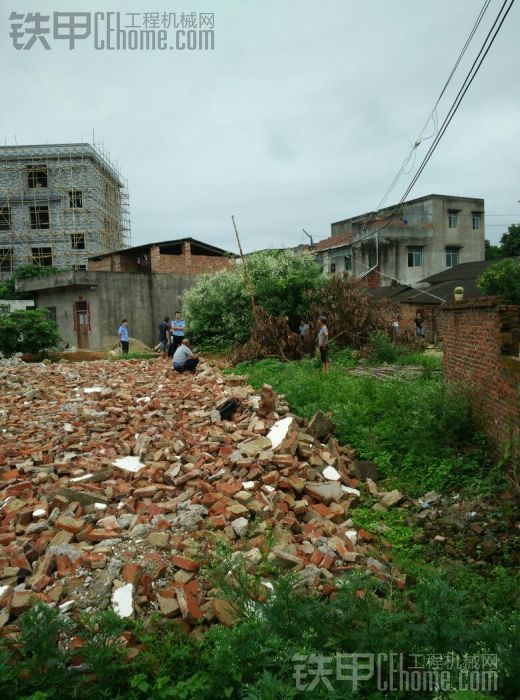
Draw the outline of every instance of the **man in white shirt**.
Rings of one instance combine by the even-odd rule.
[[[188,339],[184,338],[181,343],[177,348],[173,356],[173,369],[180,373],[187,371],[195,372],[197,365],[199,361],[199,357],[192,352],[189,346],[190,344]]]

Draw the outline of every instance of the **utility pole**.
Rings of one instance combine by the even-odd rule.
[[[255,302],[254,295],[254,291],[244,254],[242,249],[240,240],[239,235],[235,221],[234,215],[231,216],[237,240],[239,250],[243,265],[244,273],[245,280],[249,290],[251,303],[252,307],[253,316],[256,322],[257,314],[257,308]]]

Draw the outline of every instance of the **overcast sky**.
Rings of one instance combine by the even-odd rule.
[[[376,208],[428,117],[482,6],[483,0],[281,0],[185,0],[181,3],[163,0],[62,0],[5,2],[0,13],[1,139],[4,144],[67,143],[94,140],[103,144],[129,183],[133,244],[191,236],[232,251],[237,250],[230,215],[235,213],[244,248],[249,251],[274,246],[292,246],[306,241],[302,227],[317,240],[330,236],[330,223]],[[410,198],[433,193],[485,198],[487,237],[496,243],[509,224],[520,221],[519,145],[520,141],[519,49],[520,1],[514,5],[479,72]],[[122,23],[143,24],[145,12],[176,13],[179,25],[181,12],[214,13],[214,50],[96,51],[92,38],[80,40],[71,52],[67,41],[49,38],[50,51],[38,42],[28,50],[17,50],[11,45],[9,16],[12,9],[22,12],[120,12]],[[503,1],[492,0],[484,20],[437,111],[442,121]],[[414,171],[402,176],[386,205],[399,201]],[[417,150],[416,165],[421,161],[432,141],[425,141]],[[175,42],[173,23],[168,30],[168,40]]]

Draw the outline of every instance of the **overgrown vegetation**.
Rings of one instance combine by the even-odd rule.
[[[17,279],[28,279],[48,276],[56,273],[60,270],[54,267],[43,267],[39,265],[29,264],[17,267],[12,276],[6,279],[0,286],[0,299],[13,299],[30,298],[33,296],[25,292],[16,292],[15,285]]]
[[[233,343],[245,343],[249,338],[253,319],[249,291],[245,282],[242,264],[212,275],[207,275],[192,289],[186,292],[183,299],[186,319],[192,341],[196,343],[206,343],[221,349]],[[293,325],[306,312],[312,299],[305,292],[317,289],[322,280],[321,270],[309,254],[296,255],[288,251],[268,251],[250,254],[247,259],[248,270],[254,289],[256,304],[261,307],[269,314],[280,317],[287,316]]]
[[[467,397],[462,389],[445,386],[443,380],[427,371],[421,380],[398,379],[384,381],[368,377],[349,375],[345,370],[345,358],[352,358],[349,352],[340,356],[340,363],[333,357],[330,373],[324,376],[318,371],[314,360],[285,363],[269,360],[238,365],[234,371],[246,375],[253,386],[259,387],[268,382],[279,392],[285,394],[294,412],[305,417],[311,417],[317,410],[332,411],[337,435],[341,442],[350,444],[355,447],[360,458],[373,460],[397,487],[405,487],[407,493],[416,496],[431,489],[440,490],[471,485],[477,488],[485,488],[489,466],[481,435],[477,434],[471,422]],[[496,473],[488,477],[496,478]]]
[[[5,311],[0,314],[0,352],[6,357],[10,357],[18,352],[36,355],[43,353],[47,349],[55,346],[59,343],[60,338],[56,324],[53,320],[49,318],[47,310],[43,309],[30,310],[9,312]]]
[[[520,640],[519,577],[503,575],[498,570],[492,583],[464,572],[449,574],[426,568],[417,571],[415,588],[401,591],[354,571],[336,580],[337,593],[329,599],[312,596],[302,590],[295,576],[284,574],[273,579],[273,589],[260,600],[251,600],[255,574],[244,568],[235,586],[220,591],[230,604],[249,598],[249,605],[235,605],[239,621],[234,627],[212,626],[201,639],[186,636],[174,621],[154,619],[146,623],[118,619],[113,613],[86,615],[73,621],[40,603],[22,617],[19,635],[0,641],[0,690],[2,697],[42,699],[154,699],[171,698],[210,700],[217,698],[267,699],[306,698],[377,698],[385,696],[377,682],[390,679],[390,656],[380,657],[379,681],[375,672],[354,690],[348,673],[342,680],[336,677],[336,654],[340,654],[345,665],[353,662],[352,654],[399,654],[405,671],[417,666],[417,658],[441,660],[450,667],[448,660],[497,655],[498,693],[491,696],[514,700],[520,694]],[[405,690],[391,694],[397,698],[456,698],[449,692],[433,693]],[[453,688],[464,688],[464,678],[456,664],[451,666]],[[223,573],[241,562],[224,556],[218,564]],[[324,657],[321,675],[316,671],[319,657]]]
[[[479,278],[477,282],[483,294],[500,296],[507,302],[513,304],[520,305],[520,260],[506,259],[498,262],[490,266]]]

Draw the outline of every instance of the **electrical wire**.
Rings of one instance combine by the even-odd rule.
[[[379,203],[377,209],[378,211],[387,199],[389,195],[393,190],[411,158],[415,154],[417,149],[423,141],[429,140],[434,137],[437,132],[437,121],[436,110],[454,75],[478,28],[492,0],[485,0],[463,47],[460,52],[452,69],[425,123],[418,136],[413,143],[410,151],[406,157],[388,189]],[[430,136],[424,137],[423,135],[428,125],[433,119],[433,130]]]
[[[502,14],[508,0],[504,1],[463,83],[448,112],[434,141],[431,145],[427,153],[412,180],[398,203],[392,210],[386,218],[386,223],[379,228],[357,239],[356,243],[361,242],[365,237],[370,237],[387,227],[417,181],[437,147],[452,119],[459,107],[466,93],[477,74],[503,24],[513,5],[516,0],[509,0],[509,5],[504,14]],[[364,221],[369,217],[366,214]],[[498,22],[498,27],[494,30]]]

